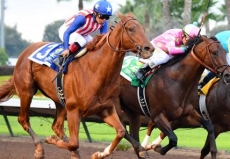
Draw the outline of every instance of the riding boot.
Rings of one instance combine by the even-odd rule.
[[[78,52],[81,48],[80,44],[77,42],[73,42],[75,43],[72,43],[69,47],[70,54],[73,54]]]
[[[70,44],[69,49],[70,55],[78,52],[81,48],[80,44],[77,42],[73,42],[75,43]],[[60,68],[61,67],[63,66],[64,57],[61,55],[59,55],[59,57],[53,60],[53,63]]]
[[[136,72],[136,77],[143,83],[144,83],[146,78],[145,74],[149,71],[151,70],[151,68],[148,63],[146,64]]]

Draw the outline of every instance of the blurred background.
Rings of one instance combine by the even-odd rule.
[[[67,18],[71,16],[81,9],[92,9],[97,0],[24,0],[20,1],[12,0],[1,0],[0,9],[0,65],[15,65],[17,58],[26,47],[32,43],[42,41],[60,42],[58,35],[58,29],[64,21]],[[200,26],[208,4],[208,0],[124,0],[120,2],[116,0],[107,0],[113,5],[113,16],[109,21],[110,25],[115,25],[114,21],[118,20],[116,13],[119,12],[123,14],[130,12],[132,12],[135,16],[143,25],[150,40],[167,30],[171,28],[183,28],[184,25],[195,22]],[[201,31],[201,34],[209,36],[213,36],[217,33],[224,30],[230,30],[230,0],[210,0],[210,4],[208,9],[208,13]]]

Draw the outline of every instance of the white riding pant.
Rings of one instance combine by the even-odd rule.
[[[85,46],[88,42],[92,41],[93,37],[92,39],[92,36],[88,35],[84,36],[81,35],[76,32],[74,32],[70,34],[69,40],[69,44],[71,44],[75,42],[78,42],[81,47]],[[59,29],[59,37],[63,43],[63,38],[65,31],[69,28],[64,25],[66,24],[63,24]]]
[[[141,62],[148,63],[151,68],[155,67],[159,65],[167,62],[171,59],[173,58],[173,56],[166,53],[161,49],[157,47],[156,46],[152,56],[150,58],[146,59],[140,59]]]

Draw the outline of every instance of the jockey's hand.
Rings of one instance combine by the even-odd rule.
[[[68,57],[69,55],[69,50],[67,49],[63,51],[61,55],[64,57]]]

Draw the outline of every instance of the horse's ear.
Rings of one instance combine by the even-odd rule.
[[[125,16],[118,12],[117,14],[118,16],[121,20],[122,21],[124,21],[125,17]]]
[[[132,18],[136,18],[135,17],[132,12],[129,12],[125,15]]]

